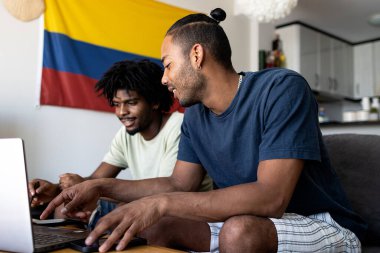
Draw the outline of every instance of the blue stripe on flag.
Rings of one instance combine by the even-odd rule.
[[[61,71],[84,75],[98,80],[111,66],[114,62],[128,59],[132,60],[137,59],[148,59],[162,66],[161,60],[136,54],[121,51],[94,45],[93,44],[74,40],[67,36],[59,33],[49,32],[45,30],[44,33],[44,42],[43,67],[50,68]]]

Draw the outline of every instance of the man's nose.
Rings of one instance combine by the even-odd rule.
[[[163,85],[167,85],[168,83],[168,79],[165,74],[165,72],[161,80],[161,81]]]
[[[122,103],[119,107],[119,112],[117,112],[121,115],[125,115],[129,113],[129,109],[127,105],[123,104]]]

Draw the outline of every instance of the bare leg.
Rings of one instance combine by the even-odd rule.
[[[245,252],[277,252],[277,233],[274,225],[270,219],[254,216],[245,215],[241,216],[235,216],[226,220],[219,234],[219,245],[221,253],[234,252],[234,253]]]
[[[210,245],[210,237],[211,237],[209,225],[205,222],[195,221],[177,218],[169,217],[165,217],[156,224],[142,232],[140,235],[148,240],[148,244],[155,245],[164,246],[173,248],[190,250],[195,251],[209,251]]]

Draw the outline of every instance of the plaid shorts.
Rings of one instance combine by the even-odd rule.
[[[285,213],[281,219],[270,218],[276,227],[278,239],[278,252],[348,252],[357,253],[361,252],[361,243],[354,233],[349,230],[342,227],[333,220],[329,213],[322,213],[311,215],[306,217],[301,215],[290,213]],[[211,234],[210,253],[219,253],[219,232],[223,225],[223,222],[218,222],[216,223],[209,223]]]

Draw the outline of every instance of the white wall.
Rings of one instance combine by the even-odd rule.
[[[202,13],[209,14],[211,10],[219,7],[225,10],[227,15],[227,19],[220,23],[229,38],[232,49],[232,61],[236,71],[252,71],[258,69],[258,61],[259,39],[258,33],[259,31],[259,24],[254,20],[250,19],[243,15],[234,15],[234,1],[216,0],[158,0],[161,2]],[[271,28],[274,32],[274,26],[272,23]],[[269,40],[268,44],[270,44]]]
[[[57,107],[45,106],[36,109],[36,90],[40,72],[41,46],[41,20],[25,23],[14,19],[0,4],[0,30],[1,34],[0,45],[0,138],[15,137],[24,138],[29,176],[30,178],[41,177],[55,182],[59,174],[70,171],[84,175],[88,175],[100,162],[108,147],[111,139],[121,125],[113,114]],[[4,171],[8,168],[0,168]]]
[[[15,137],[22,137],[25,142],[28,169],[30,178],[41,177],[55,182],[60,174],[66,172],[75,172],[85,176],[91,173],[100,162],[108,148],[112,138],[121,125],[114,114],[66,108],[47,106],[36,108],[36,93],[40,75],[42,41],[41,36],[41,20],[25,23],[17,20],[13,17],[0,4],[0,30],[1,34],[0,45],[0,138]],[[232,15],[232,1],[224,1],[165,0],[164,2],[171,3],[184,8],[207,13],[215,7],[223,7],[227,12],[227,19],[222,24],[231,41],[233,53],[233,62],[237,71],[257,69],[258,32],[258,24],[245,17]]]

